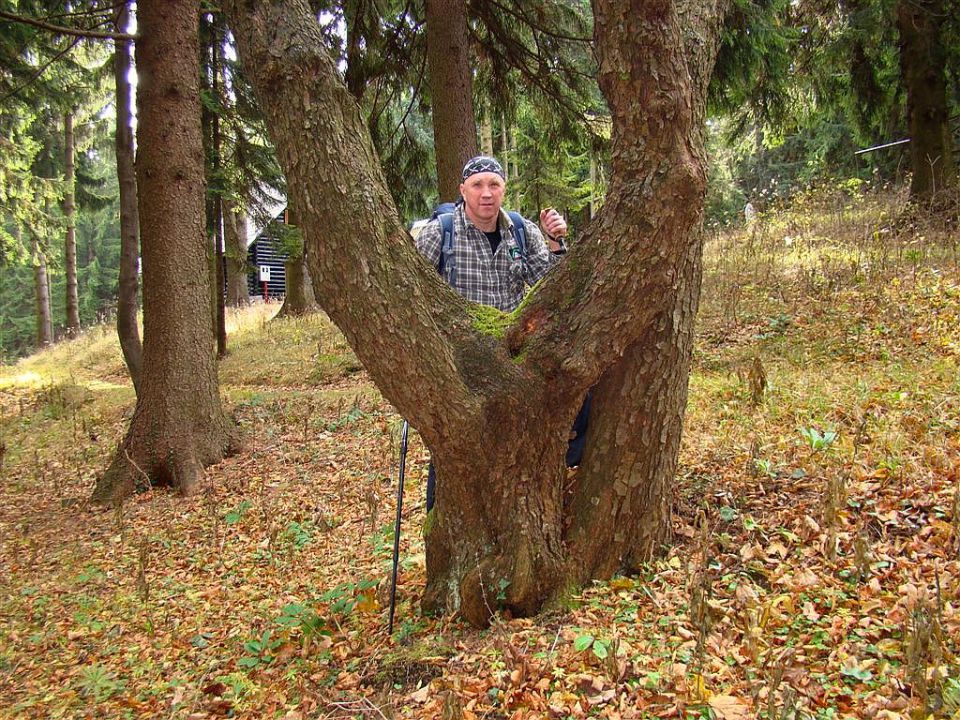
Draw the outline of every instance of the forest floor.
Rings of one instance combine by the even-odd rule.
[[[789,211],[764,216],[748,231],[710,233],[706,248],[703,299],[674,507],[672,544],[639,575],[593,584],[564,607],[532,619],[499,619],[485,632],[418,612],[424,577],[422,526],[427,453],[414,433],[408,457],[396,630],[386,633],[400,419],[374,388],[342,338],[323,316],[271,322],[276,305],[258,305],[230,316],[229,356],[220,365],[224,398],[245,434],[241,453],[208,470],[204,490],[188,500],[154,490],[108,510],[87,506],[94,482],[122,437],[135,401],[111,327],[100,328],[0,371],[0,717],[7,718],[500,718],[712,718],[717,719],[960,718],[960,280],[957,235],[923,222],[887,224],[900,197],[836,192],[800,197]]]

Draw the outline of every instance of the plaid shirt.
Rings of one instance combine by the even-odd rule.
[[[532,285],[542,278],[556,259],[550,252],[538,227],[528,220],[524,220],[526,232],[526,257],[521,259],[512,229],[513,224],[506,212],[501,208],[499,222],[501,241],[495,253],[491,252],[490,241],[466,216],[464,208],[461,204],[453,214],[454,236],[453,240],[456,273],[454,289],[468,300],[509,312],[517,308],[523,299],[526,285]],[[427,222],[415,239],[417,249],[434,267],[438,267],[442,246],[442,233],[440,219]]]

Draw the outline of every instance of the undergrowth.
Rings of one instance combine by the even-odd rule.
[[[209,717],[640,718],[791,719],[956,717],[960,707],[958,652],[960,584],[960,276],[955,233],[931,220],[902,222],[902,197],[814,193],[760,216],[749,228],[707,238],[702,303],[674,508],[674,544],[636,575],[593,584],[562,607],[532,620],[499,619],[482,634],[417,611],[424,578],[422,527],[426,452],[415,436],[409,454],[396,629],[392,639],[385,630],[400,419],[372,387],[343,338],[324,316],[273,321],[276,304],[230,313],[229,355],[219,366],[225,401],[245,433],[243,452],[208,470],[204,491],[189,500],[154,491],[104,511],[85,507],[93,483],[121,439],[134,402],[111,327],[98,329],[0,371],[0,717]]]

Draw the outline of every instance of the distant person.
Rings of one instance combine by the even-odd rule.
[[[567,252],[563,240],[567,233],[567,223],[556,210],[549,208],[540,211],[540,221],[543,231],[528,219],[523,219],[526,242],[525,252],[521,252],[517,242],[513,219],[502,207],[506,186],[503,168],[493,157],[480,156],[469,160],[463,168],[459,199],[453,213],[453,254],[452,263],[444,259],[445,278],[458,293],[469,300],[509,312],[520,305],[526,290],[544,276],[559,255]],[[435,267],[440,267],[442,248],[441,220],[435,219],[426,223],[419,231],[415,240],[417,250]],[[456,268],[455,274],[450,275],[450,264]]]
[[[434,219],[419,227],[415,239],[416,248],[434,267],[443,268],[444,278],[462,297],[510,313],[521,304],[527,288],[539,281],[566,250],[563,239],[568,231],[566,220],[552,207],[540,210],[540,228],[531,221],[505,211],[502,206],[506,188],[505,174],[499,162],[491,156],[477,156],[468,161],[463,168],[460,195],[452,214],[453,243],[450,260],[443,257],[443,232],[440,218]],[[589,393],[574,425],[566,459],[568,466],[579,465],[588,419],[590,399]],[[433,507],[436,477],[432,461],[427,476],[427,511]],[[525,248],[519,247],[514,217],[524,224]]]
[[[744,208],[744,218],[746,226],[749,227],[753,224],[756,218],[756,211],[752,203],[753,202],[748,201]]]

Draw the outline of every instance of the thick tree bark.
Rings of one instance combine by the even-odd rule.
[[[306,4],[300,1],[231,0],[228,5],[242,60],[252,76],[297,207],[305,208],[301,221],[319,303],[343,332],[382,392],[419,431],[432,451],[438,472],[437,503],[425,529],[428,573],[425,607],[461,611],[468,620],[482,626],[498,607],[529,615],[576,577],[567,548],[563,457],[568,430],[586,389],[607,372],[626,378],[624,358],[651,342],[689,326],[689,320],[673,314],[695,311],[700,247],[698,232],[705,182],[702,141],[676,10],[668,0],[596,3],[597,39],[603,49],[603,84],[614,118],[613,176],[606,205],[568,256],[511,317],[471,305],[452,292],[415,252],[399,222],[357,107],[339,80]],[[664,411],[644,412],[644,436],[658,441],[646,451],[675,453],[673,459],[633,458],[632,477],[663,475],[674,464],[686,371],[682,365],[687,339],[675,340],[680,366],[652,390],[633,382],[619,386],[633,402],[665,392]],[[636,504],[616,511],[629,523],[642,516]],[[611,406],[612,386],[600,393],[600,405]],[[480,329],[502,323],[502,335]],[[651,364],[650,373],[666,372],[664,365]]]
[[[226,277],[226,305],[230,307],[241,307],[250,304],[250,299],[247,279],[246,244],[246,220],[234,202],[224,199],[224,214],[223,212]]]
[[[470,40],[468,32],[466,0],[426,0],[427,40],[427,64],[430,92],[433,100],[432,115],[439,195],[440,201],[454,201],[458,196],[462,169],[466,161],[477,154],[477,130],[473,104],[472,73],[470,61]]]
[[[138,327],[139,213],[137,205],[137,189],[134,162],[134,141],[132,125],[132,90],[129,79],[132,62],[130,41],[117,40],[115,45],[114,70],[116,93],[116,121],[115,142],[120,204],[120,258],[118,292],[117,331],[122,353],[135,390],[139,397],[143,351]],[[117,33],[126,33],[129,21],[129,5],[123,2],[116,23]]]
[[[955,187],[957,183],[957,171],[955,163],[946,92],[945,68],[947,59],[940,28],[947,16],[943,0],[899,0],[897,4],[897,18],[900,37],[900,58],[902,79],[907,91],[908,124],[911,138],[910,149],[912,173],[911,199],[930,201],[937,194]]]
[[[76,336],[80,331],[77,267],[76,225],[75,210],[75,158],[74,117],[72,111],[64,114],[64,169],[65,191],[62,205],[66,227],[64,251],[66,286],[66,333],[68,337]]]
[[[211,272],[204,228],[204,174],[200,123],[198,6],[195,0],[149,0],[138,3],[138,148],[137,177],[142,230],[144,327],[143,375],[136,409],[126,436],[111,465],[97,483],[93,499],[98,502],[114,502],[140,487],[165,483],[185,494],[196,489],[205,466],[219,461],[229,449],[233,436],[219,398],[213,327],[209,316]]]
[[[689,241],[687,257],[681,259],[672,296],[653,325],[602,378],[595,391],[584,461],[577,476],[578,484],[569,504],[570,580],[579,583],[635,569],[667,543],[670,536],[671,505],[687,389],[700,284],[702,248],[697,217]],[[690,77],[690,123],[679,131],[690,135],[703,167],[706,161],[702,153],[707,89],[717,53],[720,28],[728,3],[678,0],[677,8],[684,34],[680,54],[672,60],[667,49],[660,56],[660,62],[684,62]],[[607,49],[631,48],[630,38],[610,36],[632,31],[609,17],[607,9],[596,3],[598,35],[602,32],[609,41],[598,42],[601,52],[601,72],[608,63],[618,66],[619,60],[610,57]],[[605,73],[603,89],[607,95],[621,95],[628,90],[617,86],[617,74]],[[613,158],[630,147],[614,138]]]
[[[53,333],[47,268],[45,256],[41,249],[40,244],[35,234],[31,238],[34,273],[36,318],[36,331],[37,348],[44,348],[53,343]]]

